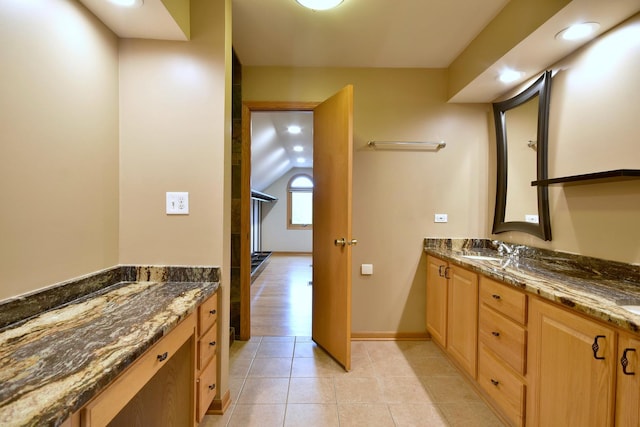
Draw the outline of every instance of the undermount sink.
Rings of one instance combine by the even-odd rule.
[[[502,261],[502,258],[490,256],[480,255],[462,255],[463,258],[472,259],[472,260],[491,261],[498,262]]]
[[[640,299],[630,299],[626,300],[620,300],[616,301],[616,305],[623,309],[635,314],[640,315]]]

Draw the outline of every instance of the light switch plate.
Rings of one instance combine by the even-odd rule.
[[[185,215],[189,214],[189,192],[166,192],[166,214],[173,215]]]
[[[446,214],[435,214],[434,218],[434,222],[437,223],[444,223],[448,222],[448,215]]]

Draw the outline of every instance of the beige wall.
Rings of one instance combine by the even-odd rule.
[[[75,0],[4,0],[0,2],[0,78],[0,118],[2,141],[0,145],[0,191],[3,207],[0,214],[0,300],[121,263],[126,264],[201,264],[222,266],[220,331],[229,330],[228,272],[230,261],[230,219],[231,1],[191,0],[191,42],[119,40]],[[165,216],[164,209],[165,191],[190,191],[190,216]],[[228,390],[228,347],[222,346],[218,359],[221,392]]]
[[[353,236],[360,242],[353,250],[353,288],[352,329],[354,333],[379,332],[424,332],[425,266],[422,245],[424,236],[485,236],[488,232],[488,181],[487,168],[489,147],[488,136],[490,105],[446,105],[446,70],[270,68],[244,66],[243,71],[243,100],[248,101],[322,101],[347,84],[354,84]],[[373,151],[365,146],[371,139],[384,140],[445,140],[448,146],[439,152]],[[361,263],[373,263],[374,276],[360,276],[359,269]],[[434,213],[448,213],[448,224],[433,224]]]
[[[230,202],[231,136],[231,48],[230,1],[191,0],[191,42],[179,42],[140,40],[120,40],[120,264],[218,265],[222,267],[220,331],[229,331]],[[189,191],[189,216],[165,215],[165,195],[167,191]],[[223,346],[219,355],[219,385],[222,392],[228,389],[228,346]]]
[[[549,128],[549,177],[555,177],[627,168],[640,169],[640,101],[640,14],[636,16],[549,68],[559,72],[553,77]],[[612,260],[640,264],[640,227],[637,222],[640,217],[640,181],[594,184],[575,186],[549,186],[549,193],[553,240],[547,243],[520,233],[507,233],[496,236],[501,239]]]
[[[0,5],[0,121],[0,245],[0,299],[32,291],[65,280],[115,265],[118,261],[118,69],[117,38],[76,1],[55,0],[1,0]]]
[[[293,230],[287,229],[287,187],[290,179],[295,175],[302,174],[306,174],[313,177],[313,169],[309,168],[293,168],[270,186],[264,190],[264,192],[278,198],[277,202],[263,203],[262,209],[263,217],[262,240],[262,249],[265,251],[288,252],[312,252],[312,230]]]

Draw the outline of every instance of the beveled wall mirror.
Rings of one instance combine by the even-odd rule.
[[[551,240],[551,232],[547,186],[532,186],[531,181],[547,179],[547,144],[549,107],[551,83],[551,71],[546,71],[536,82],[515,97],[493,104],[497,147],[497,184],[494,220],[492,232],[496,234],[508,231],[518,231],[528,233],[545,240]]]

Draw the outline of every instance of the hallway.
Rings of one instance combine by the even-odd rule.
[[[268,260],[265,268],[251,286],[251,336],[311,336],[312,287],[309,283],[312,279],[312,254],[290,254],[274,253]]]

